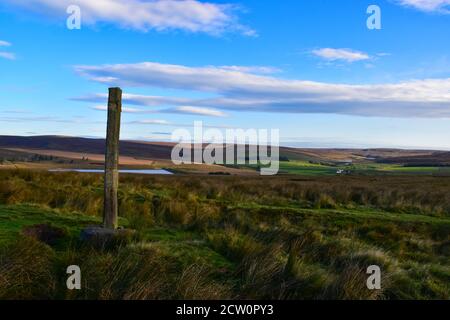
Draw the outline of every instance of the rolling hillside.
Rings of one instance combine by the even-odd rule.
[[[431,150],[372,149],[315,149],[309,148],[305,149],[285,147],[280,147],[280,156],[282,161],[303,161],[317,163],[339,164],[347,162],[368,164],[373,163],[398,164],[416,166],[450,166],[450,152]],[[36,155],[51,156],[68,159],[80,159],[85,156],[94,161],[102,162],[106,140],[76,137],[56,136],[34,136],[30,137],[14,136],[0,136],[0,156],[7,157],[24,157],[28,155]],[[169,161],[174,143],[164,142],[125,141],[120,142],[121,159],[129,164],[139,164],[143,161]]]

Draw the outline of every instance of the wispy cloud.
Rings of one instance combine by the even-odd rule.
[[[212,92],[216,96],[202,99],[124,94],[124,103],[133,105],[150,106],[160,105],[210,107],[226,110],[245,111],[303,113],[329,113],[366,116],[399,117],[450,117],[450,78],[414,80],[397,83],[387,83],[367,85],[327,83],[303,80],[288,80],[280,78],[226,70],[219,67],[210,67],[196,68],[178,65],[170,65],[146,62],[148,63],[92,66],[79,66],[75,69],[82,75],[94,80],[101,76],[115,79],[104,83],[112,86],[137,87],[157,87],[167,89],[180,89],[204,92],[210,96]],[[104,101],[105,95],[93,95],[76,99],[84,101]]]
[[[11,43],[6,41],[0,40],[0,47],[7,47],[11,46]]]
[[[9,60],[15,60],[16,58],[15,54],[10,52],[0,52],[0,58],[3,58]]]
[[[143,120],[133,121],[129,123],[135,124],[139,124],[154,125],[175,125],[165,120],[155,119],[145,119]]]
[[[69,5],[76,5],[80,6],[84,23],[93,24],[100,22],[113,23],[125,28],[144,31],[153,30],[161,31],[168,30],[183,30],[196,33],[220,34],[226,32],[239,32],[245,35],[252,36],[256,35],[255,31],[239,23],[236,14],[238,7],[228,4],[220,4],[195,0],[101,0],[96,1],[88,0],[3,0],[13,7],[22,7],[29,10],[59,17],[64,13]]]
[[[447,14],[450,14],[450,0],[395,0],[397,3],[403,6],[414,8],[421,11],[428,12],[435,12]]]
[[[123,96],[124,103],[135,105],[148,106],[174,105],[187,105],[190,99],[188,99],[173,97],[150,96],[146,95],[139,95],[124,93]],[[91,94],[83,96],[71,98],[71,100],[76,101],[88,102],[101,103],[105,103],[109,95],[101,93],[96,94]],[[109,83],[104,81],[100,81],[96,78],[91,80],[100,82],[105,83]],[[106,105],[99,106],[105,110],[106,110]],[[111,79],[111,83],[115,82]]]
[[[194,115],[204,116],[219,117],[227,117],[226,113],[222,112],[222,111],[210,108],[203,107],[189,106],[182,106],[171,109],[167,109],[163,111],[165,112],[172,113],[176,113]]]
[[[0,58],[8,59],[9,60],[14,60],[16,59],[16,55],[14,53],[5,51],[0,51]],[[0,40],[0,47],[10,47],[12,44],[9,42],[2,40]]]
[[[155,111],[138,109],[136,108],[123,107],[122,110],[123,113],[155,113]],[[92,106],[91,109],[99,111],[107,111],[108,109],[109,108],[105,105],[99,105],[95,106]]]
[[[349,49],[322,48],[320,49],[316,49],[312,51],[312,54],[320,58],[324,59],[328,61],[344,61],[350,63],[365,60],[369,60],[370,56],[366,53]]]
[[[1,107],[0,109],[0,113],[11,114],[31,114],[32,112],[28,110],[22,109],[11,109],[1,110]]]
[[[0,122],[15,122],[19,123],[24,122],[47,122],[66,123],[73,123],[76,121],[72,120],[65,119],[49,116],[31,116],[29,117],[0,117]]]
[[[218,68],[220,68],[226,70],[239,72],[243,72],[259,74],[272,74],[281,72],[282,71],[278,68],[265,66],[222,66]]]
[[[184,114],[201,116],[218,117],[226,117],[227,114],[219,110],[211,108],[204,107],[188,106],[178,106],[180,107],[162,109],[154,110],[145,110],[133,108],[125,107],[122,108],[122,112],[127,113],[147,114],[164,113]],[[90,108],[98,111],[107,111],[107,105],[98,105]],[[132,104],[137,104],[131,100],[127,100],[133,95],[128,95],[124,94],[124,101],[131,101]],[[75,99],[75,100],[82,101],[93,101],[88,98]],[[101,98],[99,100],[106,100],[106,95],[99,95],[97,96]],[[146,104],[136,103],[139,105],[144,105]],[[92,99],[97,100],[97,98]]]
[[[192,123],[176,123],[164,120],[158,119],[141,119],[143,120],[130,121],[125,124],[142,125],[159,126],[178,127],[182,127],[186,128],[193,127],[196,125]],[[224,125],[211,125],[203,123],[202,127],[207,128],[228,129],[236,129],[236,127]]]
[[[156,135],[162,135],[169,136],[173,133],[169,132],[151,132],[151,134]]]

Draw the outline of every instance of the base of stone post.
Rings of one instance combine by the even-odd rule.
[[[80,240],[85,243],[92,245],[95,247],[100,247],[100,248],[113,246],[126,244],[135,238],[136,234],[136,230],[126,229],[110,229],[99,226],[89,226],[81,231]]]

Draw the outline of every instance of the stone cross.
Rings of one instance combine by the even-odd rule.
[[[119,177],[118,173],[119,151],[119,144],[120,128],[122,105],[122,90],[119,88],[109,88],[108,109],[107,132],[106,140],[105,163],[104,192],[104,210],[103,227],[109,229],[117,229],[118,225],[118,189]]]

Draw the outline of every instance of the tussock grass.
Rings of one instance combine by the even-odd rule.
[[[448,299],[450,295],[450,199],[448,195],[450,179],[433,177],[330,177],[295,179],[288,177],[263,178],[259,177],[157,176],[140,177],[127,175],[121,176],[119,199],[121,224],[137,230],[137,236],[129,243],[106,249],[97,249],[78,243],[80,228],[101,222],[103,184],[100,175],[17,171],[0,171],[0,298],[39,299],[365,299]],[[50,246],[21,235],[25,227],[46,223],[67,229],[67,235]],[[79,265],[83,271],[83,291],[67,291],[65,268],[72,264]],[[381,291],[371,291],[366,288],[367,266],[379,265],[383,273]]]
[[[52,270],[52,262],[55,258],[54,252],[46,245],[34,239],[28,237],[22,238],[20,237],[15,244],[1,248],[0,253],[0,299],[44,299],[53,298],[54,290],[56,283],[54,280]]]

